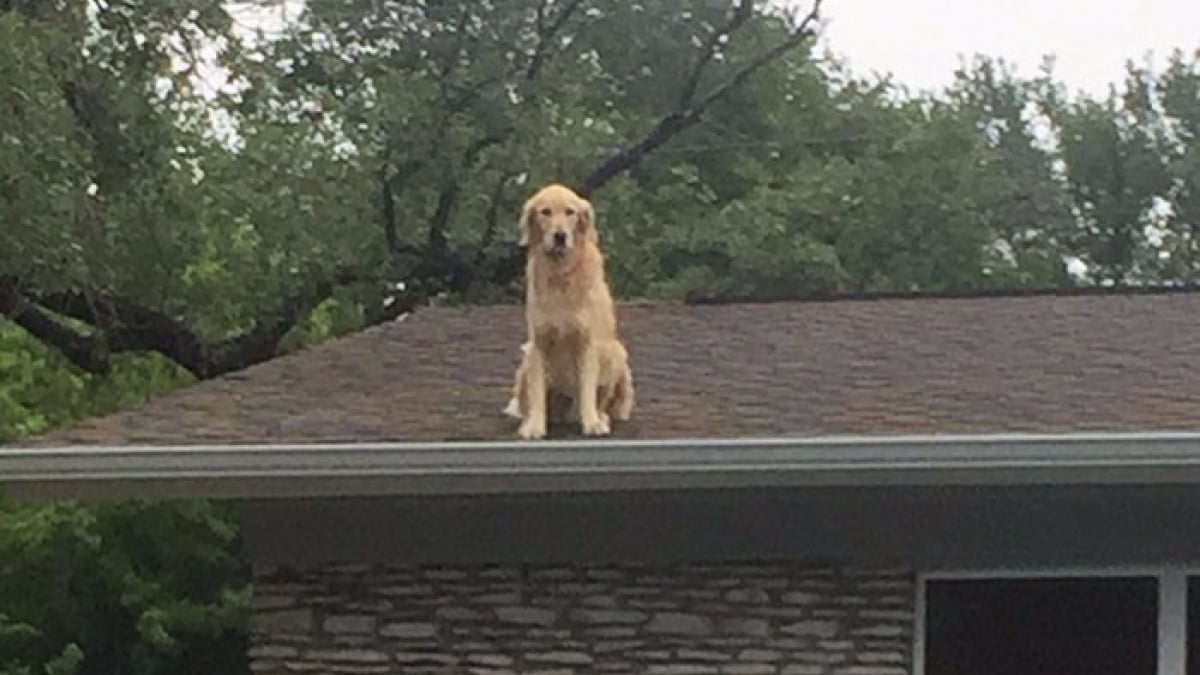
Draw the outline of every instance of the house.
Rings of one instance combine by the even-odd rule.
[[[1140,675],[1200,673],[1200,489],[1200,293],[1092,293],[982,297],[926,297],[715,305],[631,304],[619,308],[639,387],[636,416],[607,439],[579,439],[568,428],[537,444],[515,441],[515,423],[502,415],[524,325],[517,306],[432,309],[261,365],[0,452],[0,489],[18,498],[213,497],[238,501],[256,585],[252,664],[256,673],[562,673],[918,675],[1074,673]]]

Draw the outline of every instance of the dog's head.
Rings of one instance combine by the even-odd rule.
[[[596,244],[598,240],[594,224],[594,211],[590,202],[562,184],[551,184],[541,189],[526,201],[520,222],[521,232],[521,245],[529,247],[530,255],[539,252],[555,260],[563,260],[585,243]]]

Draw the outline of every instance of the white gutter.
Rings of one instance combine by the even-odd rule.
[[[292,497],[467,494],[808,486],[855,486],[1200,484],[1200,433],[1125,433],[814,437],[785,439],[601,440],[522,442],[375,443],[340,444],[0,447],[0,494],[20,499],[161,498],[205,497],[242,499]]]

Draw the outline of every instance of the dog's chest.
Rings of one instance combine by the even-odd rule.
[[[575,352],[586,342],[586,336],[585,323],[580,319],[571,315],[557,316],[555,321],[545,323],[539,326],[534,337],[538,347],[545,353],[562,352],[562,351]]]

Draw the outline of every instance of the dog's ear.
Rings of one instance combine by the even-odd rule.
[[[595,212],[591,202],[586,199],[580,198],[577,208],[578,209],[577,222],[578,230],[585,235],[590,242],[594,243],[598,243],[598,237],[595,225]]]
[[[519,222],[520,235],[518,245],[526,248],[529,244],[531,231],[536,225],[536,219],[535,206],[532,199],[526,201],[523,207]]]

